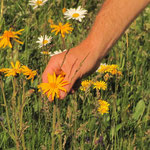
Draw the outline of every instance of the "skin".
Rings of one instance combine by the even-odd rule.
[[[48,73],[52,74],[54,72],[59,73],[60,70],[63,70],[66,74],[64,81],[65,80],[66,80],[70,82],[70,84],[64,87],[67,89],[67,93],[60,91],[60,99],[64,99],[67,94],[71,91],[73,91],[73,88],[76,87],[76,83],[82,78],[90,74],[96,70],[100,64],[100,62],[102,59],[116,42],[126,29],[138,15],[150,2],[150,0],[106,0],[103,5],[97,16],[89,34],[88,37],[75,47],[69,50],[68,54],[67,54],[64,62],[62,66],[62,62],[64,58],[66,52],[62,52],[61,54],[56,55],[52,57],[51,58],[48,64],[43,73],[42,78],[43,82],[47,82],[47,75]]]

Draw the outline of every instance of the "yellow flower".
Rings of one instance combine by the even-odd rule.
[[[109,65],[105,64],[101,64],[97,71],[97,72],[102,73],[108,72],[106,71],[109,69]]]
[[[22,73],[26,76],[28,76],[27,79],[27,80],[32,79],[32,82],[37,73],[36,71],[33,71],[26,66],[23,65],[21,68]]]
[[[111,105],[109,103],[103,100],[98,100],[100,106],[99,106],[98,110],[103,116],[104,113],[108,113],[109,109],[109,105]]]
[[[15,66],[13,62],[11,62],[11,64],[12,68],[4,68],[4,72],[6,75],[4,76],[16,76],[16,75],[21,73],[21,68],[20,67],[21,65],[19,61],[16,61],[16,62]]]
[[[66,8],[63,8],[62,11],[64,14],[66,12]]]
[[[67,23],[64,25],[60,22],[59,25],[55,25],[55,24],[50,25],[51,28],[55,28],[50,32],[56,32],[55,35],[56,35],[60,32],[62,37],[65,37],[65,33],[67,33],[67,34],[71,32],[73,29],[71,26],[70,28],[71,24]]]
[[[113,75],[117,74],[118,66],[119,65],[109,65],[108,70],[107,68],[107,72],[111,73]]]
[[[66,90],[63,86],[70,84],[66,81],[64,81],[64,77],[60,75],[59,74],[57,78],[55,73],[52,74],[54,75],[48,74],[48,83],[42,83],[38,85],[39,91],[42,91],[43,95],[44,94],[46,93],[48,98],[49,98],[51,94],[51,98],[53,102],[55,95],[56,95],[58,99],[59,97],[59,92],[60,90],[66,92],[67,92]]]
[[[91,82],[90,80],[85,80],[81,82],[81,85],[80,90],[85,91],[86,91],[89,86],[90,86]]]
[[[97,81],[93,83],[94,87],[95,88],[101,90],[99,89],[106,90],[107,86],[107,84],[103,81]]]
[[[1,36],[0,37],[1,41],[0,39],[0,49],[1,47],[5,48],[6,46],[10,46],[8,47],[12,48],[12,44],[11,44],[10,40],[13,39],[17,42],[21,44],[22,44],[24,43],[18,40],[16,40],[20,38],[16,35],[21,35],[21,33],[19,33],[25,29],[22,29],[16,32],[12,31],[11,32],[11,28],[9,31],[4,31],[4,34]]]

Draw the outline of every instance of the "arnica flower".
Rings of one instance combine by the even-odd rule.
[[[32,79],[32,83],[34,78],[37,74],[37,71],[33,70],[35,71],[33,71],[26,66],[23,65],[21,68],[22,73],[26,76],[27,76],[27,80]]]
[[[51,43],[52,37],[50,35],[49,38],[47,35],[43,36],[38,37],[38,41],[35,42],[39,44],[39,48],[40,48],[47,45],[47,44]]]
[[[105,64],[101,63],[99,69],[98,67],[97,72],[102,73],[106,73],[108,71],[109,67],[110,66],[105,63],[103,63]]]
[[[93,83],[94,87],[94,89],[98,89],[101,90],[99,89],[106,90],[107,86],[107,84],[103,81],[97,81]]]
[[[64,26],[61,22],[57,25],[53,24],[49,26],[54,29],[50,32],[56,32],[55,35],[56,35],[60,32],[62,37],[64,38],[66,33],[69,34],[73,29],[71,26],[70,28],[71,24],[70,23],[66,23]]]
[[[80,90],[85,91],[89,88],[91,84],[91,80],[85,80],[81,82],[81,85]]]
[[[87,10],[85,10],[82,8],[81,7],[80,5],[77,9],[73,8],[67,9],[67,10],[64,14],[66,19],[67,17],[67,20],[72,19],[73,19],[77,20],[81,22],[82,20],[85,16],[86,13],[87,15]]]
[[[11,62],[11,64],[12,68],[3,68],[4,70],[5,76],[16,76],[21,73],[21,67],[20,69],[21,65],[19,61],[16,61],[15,66],[13,62]]]
[[[56,94],[57,99],[58,97],[59,99],[59,94],[60,90],[66,92],[67,92],[65,88],[64,87],[64,86],[69,84],[68,81],[64,81],[64,77],[61,75],[56,76],[56,75],[54,72],[53,75],[49,74],[48,75],[48,83],[42,83],[38,85],[38,87],[39,91],[40,91],[44,94],[46,94],[48,98],[51,96],[51,100],[53,101]]]
[[[33,9],[35,9],[40,6],[44,5],[48,0],[30,0],[29,3],[29,5],[33,6]]]
[[[8,32],[7,30],[3,32],[5,33],[1,36],[0,37],[0,49],[1,47],[5,48],[6,46],[10,46],[8,47],[12,48],[12,45],[10,41],[12,39],[21,44],[22,44],[24,43],[18,40],[16,40],[20,38],[16,35],[21,35],[21,33],[19,33],[25,29],[22,29],[18,31],[14,32],[13,30],[12,32],[10,28]]]
[[[111,73],[113,75],[117,74],[118,70],[118,65],[116,65],[112,64],[114,65],[109,65],[108,70],[107,68],[107,72]]]
[[[99,106],[98,110],[103,116],[104,113],[108,113],[109,109],[109,106],[110,104],[104,100],[98,100],[100,106]]]

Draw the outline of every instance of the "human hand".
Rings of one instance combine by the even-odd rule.
[[[99,65],[99,64],[97,61],[97,56],[84,44],[84,46],[81,45],[76,47],[69,50],[69,52],[65,51],[59,54],[52,56],[42,76],[42,79],[44,83],[48,82],[47,77],[47,75],[48,73],[53,74],[54,71],[57,75],[61,71],[65,72],[66,75],[65,76],[64,81],[68,81],[70,83],[67,85],[63,87],[67,90],[67,93],[60,91],[59,96],[60,99],[64,99],[66,95],[70,92],[72,92],[79,87],[79,82],[81,78],[94,71]],[[51,101],[51,98],[48,99]]]

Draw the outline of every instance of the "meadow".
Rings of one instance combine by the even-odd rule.
[[[49,60],[53,54],[59,50],[69,49],[80,43],[88,34],[92,25],[96,15],[101,7],[103,0],[62,0],[49,0],[35,9],[29,4],[29,0],[0,0],[0,37],[7,31],[12,31],[17,32],[15,37],[10,39],[11,45],[4,46],[0,38],[0,150],[79,150],[148,150],[150,146],[150,52],[150,5],[145,9],[129,27],[115,45],[106,57],[102,61],[101,68],[110,66],[114,68],[108,71],[98,71],[83,79],[81,87],[74,93],[67,96],[64,100],[60,100],[55,97],[53,102],[49,101],[46,95],[39,91],[38,86],[42,81],[42,74]],[[87,12],[81,22],[77,20],[67,20],[64,16],[65,9],[76,8],[80,6],[88,11]],[[61,22],[63,24],[70,23],[73,30],[62,38],[59,32],[56,36],[51,25],[57,25]],[[39,45],[39,37],[46,35],[51,38],[48,44]],[[107,103],[106,111],[102,112],[100,106],[100,99]],[[96,88],[96,81],[103,81],[106,85],[100,89]],[[16,67],[21,68],[21,70],[10,70]]]

